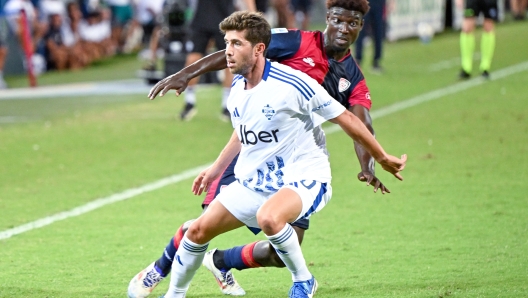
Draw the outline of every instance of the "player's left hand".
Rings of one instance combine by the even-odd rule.
[[[377,162],[382,166],[383,169],[392,174],[399,180],[403,180],[403,178],[400,173],[405,167],[407,159],[407,155],[403,154],[400,159],[391,155],[387,155],[381,160]]]
[[[380,189],[382,194],[389,193],[390,193],[390,191],[375,175],[370,172],[366,171],[363,171],[358,174],[358,180],[362,181],[363,182],[367,182],[367,186],[370,185],[373,185],[375,194]]]

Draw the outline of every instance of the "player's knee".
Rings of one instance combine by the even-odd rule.
[[[200,221],[195,221],[188,227],[186,233],[185,233],[188,239],[195,243],[200,244],[206,243],[208,240],[206,229],[206,227],[202,225]]]
[[[257,214],[257,221],[263,232],[267,235],[274,235],[280,232],[284,227],[285,223],[278,219],[278,218],[267,212],[260,212],[260,210]]]
[[[189,228],[190,226],[196,219],[192,219],[186,222],[182,225],[182,230],[183,234],[185,234]]]

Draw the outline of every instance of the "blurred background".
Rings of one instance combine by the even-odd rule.
[[[197,10],[198,0],[0,0],[0,70],[1,88],[25,86],[16,76],[28,75],[26,87],[39,85],[37,77],[51,71],[80,70],[100,64],[120,56],[128,57],[130,62],[136,57],[137,71],[127,77],[141,77],[152,83],[182,68],[185,64],[186,56],[190,49],[191,24]],[[429,35],[460,30],[462,22],[463,8],[453,0],[429,0],[425,1],[409,0],[384,0],[383,23],[384,39],[390,42],[416,37],[422,34],[424,38]],[[235,0],[227,10],[254,9],[264,12],[271,24],[276,27],[299,28],[305,30],[323,29],[325,20],[325,0]],[[523,21],[526,16],[526,0],[498,0],[498,22]],[[368,37],[361,42],[368,45],[373,30],[367,25],[363,30]],[[216,74],[202,77],[202,83],[218,82]],[[207,53],[217,50],[213,42],[207,46]]]

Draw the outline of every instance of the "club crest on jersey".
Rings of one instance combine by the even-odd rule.
[[[308,57],[304,58],[303,57],[303,61],[313,67],[315,66],[315,63],[312,58]]]
[[[351,83],[347,80],[344,78],[340,78],[339,82],[338,87],[339,92],[343,92],[347,90],[350,87]]]
[[[276,113],[274,109],[268,104],[267,105],[263,107],[262,112],[268,120],[272,120],[271,119],[275,114]]]

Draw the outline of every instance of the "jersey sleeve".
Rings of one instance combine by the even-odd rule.
[[[312,119],[314,126],[318,126],[327,121],[331,119],[335,118],[343,113],[347,109],[332,97],[328,93],[321,85],[313,85],[315,93],[309,102],[308,109],[313,115]]]
[[[350,106],[357,105],[361,105],[368,109],[370,111],[372,104],[369,90],[366,84],[366,83],[365,79],[362,79],[362,80],[358,82],[352,91],[348,100]]]
[[[279,61],[293,57],[298,51],[300,47],[302,38],[300,31],[296,30],[288,30],[284,28],[275,28],[270,31],[272,32],[271,39],[266,56],[266,58],[277,61]]]

